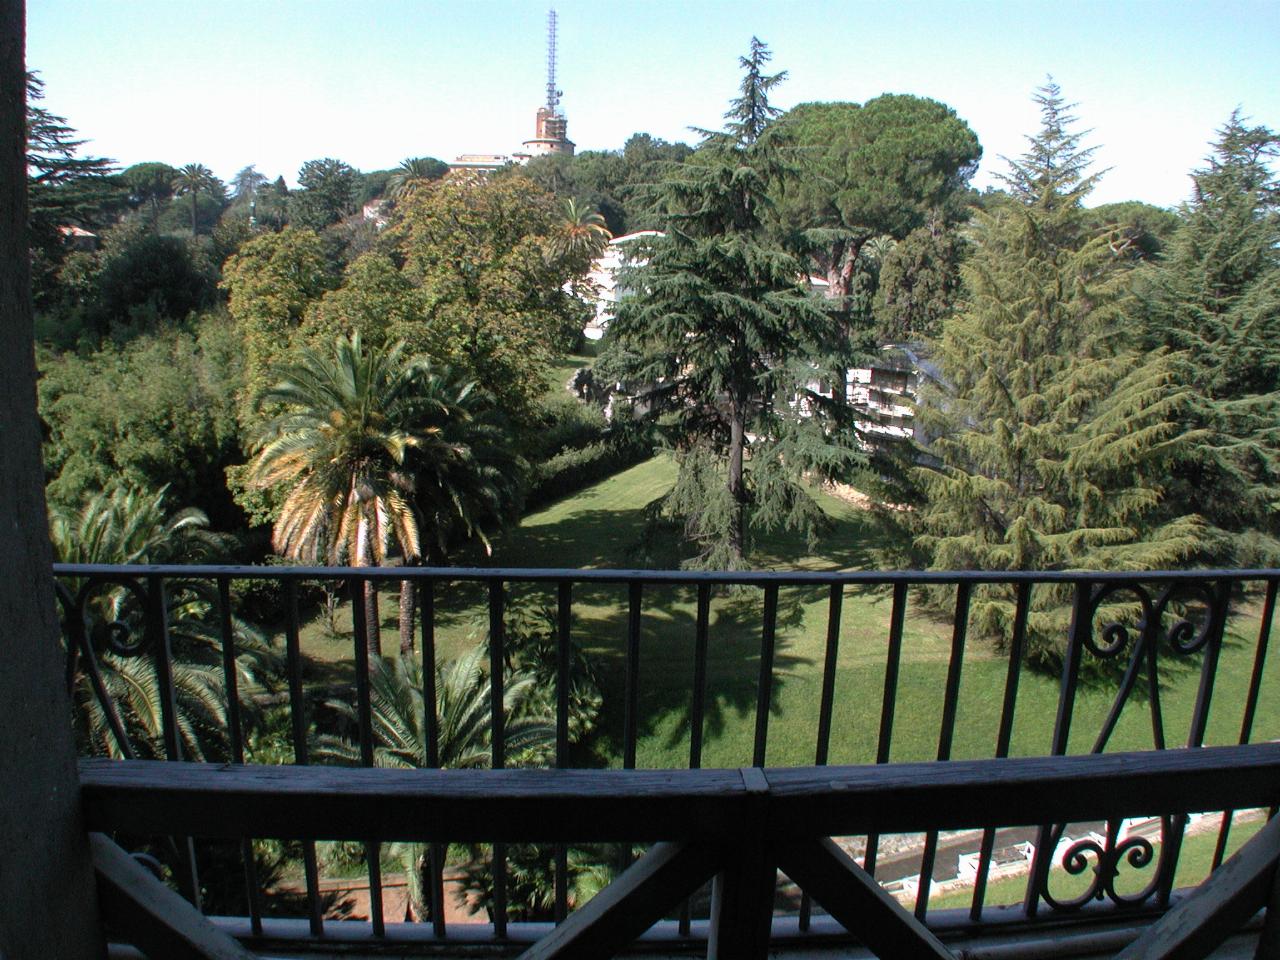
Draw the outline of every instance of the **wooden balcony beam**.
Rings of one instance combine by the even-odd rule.
[[[428,842],[575,842],[733,839],[756,834],[766,813],[772,839],[781,839],[1022,825],[1269,806],[1280,801],[1280,743],[1139,753],[750,771],[762,789],[749,790],[739,770],[408,770],[88,760],[80,762],[81,795],[89,829],[136,834],[239,838],[412,840]]]
[[[225,933],[219,930],[190,903],[154,876],[122,849],[102,834],[91,834],[89,839],[98,885],[98,893],[103,916],[108,920],[114,932],[152,957],[163,957],[169,960],[254,960],[254,955]]]

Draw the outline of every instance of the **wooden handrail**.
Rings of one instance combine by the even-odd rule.
[[[763,832],[776,839],[1026,825],[1267,806],[1280,802],[1280,743],[1135,753],[836,767],[697,770],[412,770],[81,760],[79,781],[89,830],[216,838],[348,839],[437,841],[562,842],[738,839]]]

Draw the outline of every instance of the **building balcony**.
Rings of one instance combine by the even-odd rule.
[[[1277,956],[1276,868],[1280,850],[1280,745],[1267,741],[1277,690],[1270,634],[1280,570],[1125,573],[710,573],[590,570],[56,566],[70,683],[118,759],[87,757],[80,763],[83,804],[116,956],[234,956],[173,945],[198,939],[261,956],[449,956],[608,957],[625,951],[649,956],[1128,957]],[[378,766],[389,732],[378,719],[363,612],[365,581],[394,585],[416,582],[419,655],[435,663],[439,636],[460,594],[485,610],[489,667],[487,769],[439,769],[444,730],[435,708],[421,715],[425,749],[419,770]],[[511,635],[513,589],[543,595],[551,612],[555,733],[546,768],[518,767],[502,688]],[[213,605],[225,701],[222,753],[191,761],[171,598],[197,584]],[[617,719],[615,750],[584,768],[572,748],[570,700],[573,642],[601,629],[616,630],[615,682],[602,684],[609,716]],[[717,711],[716,647],[726,628],[711,612],[731,589],[735,616],[754,610],[751,649],[734,649],[754,687],[743,716],[750,753],[738,767],[703,763],[725,720]],[[238,669],[233,584],[270,583],[283,608],[284,688],[273,695],[245,686]],[[306,588],[339,583],[351,601],[350,680],[318,685],[302,654]],[[926,601],[934,617],[945,603],[951,614],[926,717],[902,654],[909,607]],[[652,736],[653,686],[681,689],[683,769],[646,767],[642,741]],[[112,696],[109,663],[146,663],[158,689],[155,737],[140,746],[129,707]],[[823,662],[803,665],[786,656],[788,598],[799,593],[825,601]],[[347,699],[355,766],[316,763],[314,725],[325,703]],[[1052,680],[1028,664],[1028,648],[1050,591],[1070,608]],[[808,743],[779,743],[780,688],[809,670],[815,685]],[[248,714],[268,701],[287,714],[289,753],[261,763],[250,743]],[[655,622],[687,632],[688,681],[652,675]],[[412,920],[386,851],[418,844],[424,914]],[[297,876],[266,880],[256,851],[268,840],[296,852]],[[339,840],[358,852],[360,877],[332,877],[317,848]],[[885,635],[874,637],[847,612],[851,596],[883,600]],[[1004,602],[1007,627],[997,648],[978,635],[975,611]],[[462,849],[483,908],[466,918],[456,911]],[[874,683],[845,684],[842,647],[870,657]],[[573,888],[584,858],[612,881],[589,898]],[[580,610],[608,596],[621,615],[587,623]],[[433,670],[423,670],[421,704],[438,703]],[[835,764],[861,739],[871,763]],[[673,615],[672,595],[685,598],[694,612],[686,624]],[[529,876],[541,870],[545,898],[530,900]],[[967,725],[991,734],[980,756]],[[986,675],[1000,680],[985,691],[964,681]]]

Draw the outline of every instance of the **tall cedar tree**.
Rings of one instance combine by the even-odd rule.
[[[80,155],[80,150],[88,141],[76,138],[76,132],[65,119],[38,105],[44,98],[44,84],[35,73],[29,71],[26,75],[26,147],[28,215],[33,295],[37,309],[46,309],[56,302],[59,295],[57,273],[69,250],[60,229],[75,225],[97,231],[118,214],[123,194],[110,175],[115,171],[115,161],[105,158]]]
[[[1124,314],[1127,274],[1108,234],[1091,234],[1085,227],[1081,204],[1099,175],[1088,173],[1089,155],[1055,84],[1037,91],[1043,126],[1005,179],[1013,198],[977,219],[972,259],[964,266],[965,306],[946,322],[935,352],[946,384],[923,396],[919,422],[931,437],[932,464],[914,470],[925,496],[919,508],[902,515],[924,560],[934,569],[1049,570],[1149,569],[1176,565],[1195,553],[1202,541],[1202,524],[1198,516],[1161,517],[1167,466],[1188,440],[1176,421],[1186,401],[1169,354],[1138,352]],[[1066,635],[1069,607],[1063,593],[1040,587],[1033,595],[1028,639],[1033,658],[1053,659]],[[1013,617],[1012,590],[992,589],[973,598],[974,625],[988,635],[1007,636]]]
[[[1266,127],[1248,127],[1237,110],[1220,131],[1206,166],[1192,173],[1193,197],[1180,211],[1181,226],[1163,260],[1146,268],[1147,331],[1150,344],[1184,350],[1186,362],[1180,374],[1198,396],[1192,419],[1203,438],[1175,472],[1171,495],[1206,518],[1214,529],[1214,560],[1245,565],[1273,565],[1280,561],[1280,369],[1280,183],[1268,165],[1280,152],[1280,137]]]
[[[829,403],[804,386],[819,377],[806,361],[831,334],[832,321],[803,284],[803,264],[769,236],[765,223],[770,204],[766,186],[773,154],[760,135],[776,112],[766,95],[785,75],[762,73],[770,55],[765,45],[754,39],[749,56],[740,59],[746,74],[723,133],[709,134],[696,153],[658,186],[665,235],[651,242],[646,263],[631,270],[624,285],[643,294],[623,299],[611,327],[618,362],[631,381],[652,385],[644,400],[665,425],[681,469],[664,508],[685,520],[687,534],[700,548],[697,564],[720,568],[743,567],[749,526],[815,530],[823,517],[801,480],[807,470],[825,475],[845,466],[857,455],[828,441],[823,415]]]

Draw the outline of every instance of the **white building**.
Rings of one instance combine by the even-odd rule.
[[[584,334],[588,340],[598,341],[602,338],[618,302],[627,290],[619,284],[620,271],[625,267],[641,265],[644,259],[636,255],[635,241],[664,236],[660,231],[646,230],[621,236],[611,240],[604,254],[595,261],[588,275],[588,279],[596,291],[594,302],[594,317],[585,325]]]

